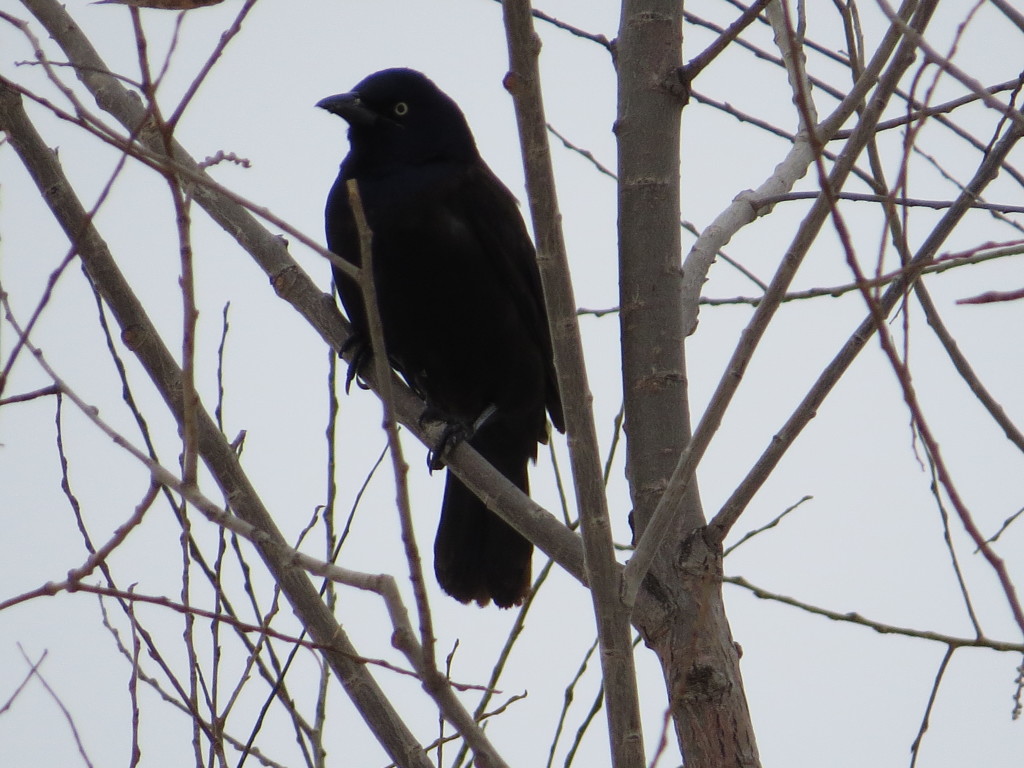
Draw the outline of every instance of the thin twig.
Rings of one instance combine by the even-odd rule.
[[[383,410],[382,426],[387,436],[395,482],[397,507],[408,566],[420,623],[420,643],[424,656],[422,663],[424,677],[437,673],[434,637],[431,613],[423,576],[422,561],[415,538],[407,480],[408,466],[402,451],[394,409],[393,376],[387,351],[375,282],[373,248],[372,244],[373,234],[368,223],[356,179],[348,179],[347,193],[358,235],[360,256],[360,286],[366,311],[373,362],[380,387],[379,392]]]
[[[18,395],[13,395],[6,398],[0,398],[0,406],[31,401],[40,398],[59,394],[60,390],[52,385],[51,385]]]
[[[879,6],[892,23],[897,25],[908,40],[912,41],[923,54],[927,60],[958,81],[988,106],[997,111],[1008,120],[1017,124],[1019,128],[1024,128],[1024,115],[995,97],[983,84],[960,69],[947,57],[935,50],[924,38],[920,30],[914,29],[901,19],[886,0],[877,0]]]
[[[43,659],[33,663],[29,658],[22,645],[18,642],[18,649],[26,663],[30,666],[31,674],[43,687],[60,711],[70,730],[80,756],[88,768],[93,768],[94,764],[89,757],[74,720],[73,716],[58,694],[49,684],[39,671],[39,665]]]
[[[754,20],[771,0],[755,0],[741,15],[736,21],[720,34],[711,45],[687,63],[683,68],[680,74],[681,79],[688,85],[692,83],[699,73],[729,46]]]
[[[723,552],[723,558],[725,558],[740,546],[756,536],[779,525],[784,518],[808,501],[814,497],[806,495],[799,500],[785,509],[768,523],[754,530],[748,532],[738,541],[727,548]]]
[[[964,647],[985,648],[1001,652],[1024,653],[1024,643],[1017,643],[994,640],[986,637],[958,637],[932,631],[902,627],[870,619],[855,612],[844,613],[813,605],[794,598],[767,590],[757,586],[740,576],[725,576],[723,581],[748,590],[756,597],[791,606],[812,614],[821,616],[832,620],[866,627],[880,634],[897,635],[930,641],[955,648]]]

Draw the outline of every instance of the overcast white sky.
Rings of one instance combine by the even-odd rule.
[[[198,94],[179,129],[179,141],[199,159],[222,150],[249,159],[252,167],[218,166],[213,176],[320,240],[323,202],[347,146],[343,122],[313,106],[382,67],[409,66],[426,72],[463,107],[487,163],[525,201],[514,114],[500,80],[508,68],[499,4],[485,0],[345,2],[262,0]],[[943,541],[941,520],[894,376],[872,341],[741,519],[733,540],[810,494],[801,510],[727,559],[726,573],[810,603],[902,626],[968,637],[974,634]],[[726,597],[764,766],[906,766],[945,646],[828,621],[727,586]],[[243,463],[281,528],[294,540],[324,500],[327,348],[270,286],[248,256],[197,209],[194,222],[200,317],[197,382],[212,411],[222,307],[231,302],[225,369],[225,433],[247,430]],[[94,766],[129,763],[129,670],[100,621],[96,598],[80,594],[36,600],[0,614],[0,703],[10,697],[27,672],[23,647],[67,706]],[[786,304],[770,330],[698,474],[708,515],[718,509],[864,314],[859,296]],[[52,397],[0,409],[0,600],[62,577],[86,556],[60,480]],[[1022,505],[1022,458],[975,402],[940,350],[915,304],[909,315],[915,382],[959,489],[983,532],[990,535]],[[504,694],[530,692],[487,730],[512,765],[543,765],[566,687],[594,637],[588,594],[557,572],[540,598],[502,682]],[[956,653],[945,675],[918,765],[1018,767],[1024,754],[1024,725],[1010,720],[1017,655],[968,648]],[[96,223],[171,348],[180,347],[179,264],[169,195],[154,173],[132,165],[117,179]],[[977,373],[1019,425],[1024,419],[1023,304],[955,305],[955,299],[1024,285],[1018,257],[933,277],[928,285]],[[761,184],[790,146],[695,102],[683,112],[683,216],[701,229],[741,191]],[[140,444],[98,327],[94,299],[76,265],[59,281],[32,337],[59,372],[116,427]],[[614,168],[615,73],[602,47],[541,25],[547,118],[558,130]],[[617,304],[614,184],[578,156],[556,147],[555,162],[577,302],[593,309]],[[20,322],[32,312],[68,246],[9,146],[0,146],[0,278]],[[95,541],[104,541],[129,515],[147,487],[149,476],[65,403],[64,439],[72,485]],[[0,754],[9,766],[83,765],[70,729],[48,694],[33,682],[0,717]],[[796,120],[783,72],[737,49],[708,69],[695,88],[790,131]],[[162,501],[109,562],[121,584],[147,594],[181,597],[179,529]],[[460,641],[453,677],[483,684],[514,614],[461,606],[443,597],[430,578],[439,652]],[[340,562],[348,568],[405,575],[390,479],[384,472],[372,483]],[[687,347],[693,414],[699,416],[752,310],[741,307],[706,307]],[[384,443],[375,396],[357,390],[340,401],[340,510],[344,515]],[[957,63],[985,85],[1011,79],[1024,68],[1022,33],[984,4],[960,44]],[[88,206],[95,202],[119,156],[33,106],[30,111]],[[582,319],[599,435],[607,451],[620,398],[616,316]],[[186,17],[161,95],[172,106],[240,6],[229,1]],[[738,234],[726,251],[764,279],[770,278],[809,203],[792,201]],[[136,51],[127,9],[72,0],[67,7],[114,71],[137,76]],[[179,766],[191,759],[191,728],[185,718],[146,689],[141,723],[143,766]],[[995,640],[1022,641],[993,575],[954,521],[954,542],[984,631]],[[383,766],[388,762],[336,686],[327,740],[331,766]],[[336,612],[362,653],[397,661],[377,599],[344,589]],[[443,481],[426,473],[422,446],[405,442],[421,546],[429,553]],[[835,236],[826,233],[810,253],[793,289],[843,284],[851,279]],[[425,743],[436,736],[436,718],[417,683],[380,671],[376,675]],[[138,366],[129,360],[129,374],[166,466],[175,466],[178,446],[174,427]],[[32,49],[11,26],[0,21],[0,73],[61,101],[28,61]],[[613,38],[618,22],[616,4],[563,0],[540,7],[584,29]],[[649,757],[653,755],[664,713],[664,690],[653,654],[638,650]],[[961,182],[971,175],[980,155],[931,125],[920,145]],[[145,606],[139,616],[163,639],[169,664],[183,672],[179,615]],[[1020,231],[979,214],[943,250],[1021,238]],[[272,719],[259,747],[285,765],[300,765],[288,724]],[[956,190],[916,155],[909,191],[919,197],[950,198]],[[834,48],[844,48],[832,4],[813,4],[807,36]],[[706,296],[757,295],[751,282],[719,261],[704,290]],[[866,260],[883,236],[875,210],[845,209]],[[1024,582],[1024,532],[1020,523],[1002,536],[998,547],[1018,585]],[[629,542],[621,454],[609,489],[617,541]],[[594,659],[576,692],[566,731],[574,734],[598,690]],[[175,14],[143,12],[154,61],[167,49]],[[45,386],[46,375],[22,355],[4,396]],[[945,51],[967,4],[944,3],[935,22],[937,47]],[[577,756],[577,765],[607,765],[601,714]],[[551,464],[544,456],[532,473],[535,499],[557,512]],[[725,0],[686,3],[690,12],[728,24],[737,13]],[[292,243],[292,255],[328,290],[330,270],[315,253]],[[313,697],[315,661],[301,653],[291,693]],[[976,106],[962,118],[986,142],[996,126],[991,112]],[[1003,175],[987,197],[995,202],[1021,205],[1021,189]],[[863,0],[865,36],[872,51],[881,27],[873,0]],[[908,226],[917,245],[940,213],[915,210]],[[684,60],[694,57],[713,37],[688,24]],[[811,71],[846,89],[848,75],[812,57]],[[7,361],[15,334],[0,325],[0,360]],[[932,101],[958,97],[964,90],[946,79]],[[759,25],[746,38],[774,51],[769,31]],[[212,525],[196,518],[196,534],[214,550]],[[26,8],[8,1],[2,10],[28,20]],[[123,639],[131,641],[126,621],[110,607]],[[895,132],[882,142],[884,152],[899,150]],[[563,738],[555,758],[561,764],[570,739]],[[240,714],[236,734],[244,738],[248,721]],[[819,92],[821,115],[834,103]]]

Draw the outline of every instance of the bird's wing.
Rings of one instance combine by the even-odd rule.
[[[515,304],[521,314],[523,327],[532,335],[546,362],[548,383],[546,402],[553,423],[560,431],[564,431],[563,413],[553,364],[552,347],[542,287],[534,248],[514,196],[485,164],[481,161],[468,167],[451,179],[450,187],[439,201],[451,220],[466,224],[460,236],[473,239],[473,245],[466,250],[480,253],[496,271],[499,280],[516,299]]]

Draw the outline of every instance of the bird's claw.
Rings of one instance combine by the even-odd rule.
[[[452,424],[448,423],[444,428],[436,446],[428,451],[427,460],[428,469],[432,472],[444,468],[445,464],[444,457],[450,450],[471,437],[472,431],[463,424]]]
[[[470,439],[496,412],[496,406],[490,404],[481,414],[470,427],[460,422],[448,422],[438,410],[428,405],[421,415],[419,420],[421,425],[427,421],[441,421],[446,423],[436,446],[428,451],[427,460],[428,469],[432,472],[441,469],[445,466],[444,455],[462,442]]]
[[[338,355],[343,356],[350,351],[354,351],[345,379],[345,393],[349,393],[352,382],[357,379],[364,367],[368,362],[371,356],[371,348],[360,335],[353,333],[342,345]],[[365,390],[370,388],[362,380],[356,381],[359,387]]]

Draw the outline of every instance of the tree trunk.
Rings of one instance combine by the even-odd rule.
[[[671,0],[625,0],[616,49],[619,84],[618,111],[620,315],[628,477],[633,505],[634,539],[640,538],[690,436],[685,359],[681,272],[679,146],[684,89],[680,80],[682,4]],[[652,563],[632,619],[661,661],[678,741],[687,766],[704,768],[760,765],[739,671],[738,656],[726,618],[721,594],[722,554],[720,546],[708,544],[703,534],[705,521],[696,484],[691,482],[680,520]]]

